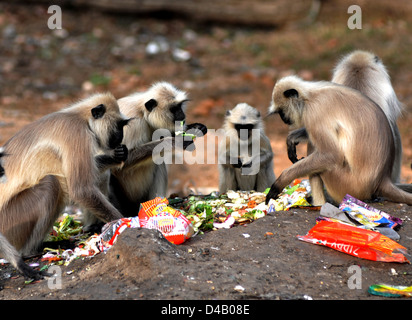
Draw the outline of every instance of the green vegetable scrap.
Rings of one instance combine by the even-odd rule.
[[[205,196],[193,195],[183,199],[176,198],[174,199],[169,199],[169,204],[182,212],[192,223],[195,232],[203,232],[218,228],[218,226],[230,218],[234,223],[241,224],[247,223],[262,217],[266,215],[265,194],[252,191],[228,191],[227,193],[219,195],[217,191]]]
[[[195,140],[196,136],[195,134],[186,133],[186,132],[182,130],[183,131],[176,131],[175,134],[177,136],[189,137],[193,139],[191,140]],[[184,119],[180,124],[181,128],[184,128],[185,123]]]
[[[81,221],[75,220],[72,216],[65,214],[62,219],[54,224],[53,229],[47,237],[46,235],[45,241],[48,242],[67,240],[74,239],[78,239],[87,236],[83,234],[83,227]]]

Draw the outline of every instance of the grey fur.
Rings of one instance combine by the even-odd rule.
[[[248,190],[263,191],[271,185],[275,181],[275,177],[273,165],[273,152],[269,140],[265,134],[259,111],[245,103],[241,103],[231,110],[227,112],[224,125],[225,137],[219,144],[219,161],[218,165],[219,173],[219,192],[224,193],[230,190]],[[242,141],[239,136],[234,124],[250,125],[254,125],[254,129],[260,130],[258,136],[252,135],[246,140]],[[258,165],[258,169],[256,174],[247,174],[247,167]],[[238,154],[238,150],[243,148],[249,153],[245,156]],[[258,155],[253,154],[253,145],[259,145]],[[255,161],[260,161],[256,164]]]
[[[390,124],[395,144],[395,157],[392,172],[392,181],[396,183],[400,183],[400,177],[402,161],[402,146],[400,134],[397,123],[397,121],[403,110],[403,106],[398,99],[392,86],[391,81],[385,66],[379,58],[375,54],[365,51],[357,50],[345,56],[344,56],[334,69],[333,76],[331,81],[340,84],[356,89],[363,93],[378,104],[384,112]]]
[[[381,108],[373,101],[357,90],[330,82],[313,82],[305,81],[295,76],[289,76],[278,81],[273,90],[270,112],[275,113],[282,110],[289,123],[298,128],[305,128],[313,148],[307,157],[295,163],[289,168],[283,171],[271,188],[266,199],[267,203],[271,198],[276,198],[283,188],[297,178],[314,175],[319,175],[328,193],[336,203],[340,203],[345,195],[349,194],[361,200],[367,200],[377,196],[382,196],[391,201],[412,205],[412,195],[396,187],[391,180],[391,170],[394,158],[394,143],[389,122]],[[294,99],[288,98],[283,95],[285,91],[293,88],[299,92],[299,98]],[[357,124],[362,121],[362,125]]]
[[[114,151],[107,145],[116,136],[119,140],[124,136],[118,123],[124,119],[120,112],[116,101],[111,94],[96,94],[61,111],[50,114],[28,125],[6,142],[4,149],[6,156],[3,163],[8,180],[0,186],[0,232],[4,241],[0,241],[0,247],[5,259],[9,261],[27,277],[32,277],[33,273],[21,264],[21,256],[36,253],[44,238],[64,208],[70,201],[74,201],[106,222],[123,217],[119,211],[113,206],[99,189],[98,182],[100,173],[95,161],[96,155]],[[92,116],[91,109],[104,103],[106,112],[97,118]]]

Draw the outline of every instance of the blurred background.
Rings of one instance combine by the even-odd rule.
[[[389,71],[396,93],[405,106],[405,111],[399,123],[404,153],[402,175],[403,182],[412,183],[412,131],[412,84],[412,2],[408,0],[385,1],[322,0],[230,0],[226,1],[210,0],[153,0],[149,1],[129,0],[64,0],[52,2],[62,9],[62,29],[50,29],[47,24],[54,13],[48,13],[50,1],[0,1],[0,146],[23,126],[48,113],[55,111],[92,93],[100,91],[110,91],[119,98],[139,90],[144,90],[153,82],[165,80],[188,92],[191,100],[188,105],[187,122],[202,122],[211,129],[221,128],[226,110],[241,102],[248,103],[266,114],[272,90],[277,78],[296,73],[306,80],[329,80],[334,66],[340,57],[356,49],[369,50],[380,56]],[[198,193],[217,189],[218,181],[217,164],[175,164],[170,167],[169,193],[187,194],[191,190]],[[265,119],[265,129],[272,143],[276,177],[291,164],[287,158],[285,139],[289,130],[277,115]],[[356,3],[362,10],[362,29],[348,29],[348,7]],[[217,150],[201,150],[203,144],[198,140],[200,151],[216,154]],[[300,156],[304,154],[306,148],[299,148]]]

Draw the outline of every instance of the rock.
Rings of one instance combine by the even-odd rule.
[[[115,243],[107,252],[104,263],[100,267],[100,273],[113,273],[112,269],[121,270],[123,274],[128,275],[138,276],[140,280],[150,279],[159,274],[167,272],[167,270],[176,264],[176,260],[184,259],[183,254],[175,245],[166,240],[162,234],[158,230],[142,228],[128,228],[120,234]]]

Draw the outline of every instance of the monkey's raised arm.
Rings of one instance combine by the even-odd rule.
[[[158,145],[163,144],[164,150],[171,150],[175,145],[175,137],[167,137],[165,138],[149,142],[138,146],[129,150],[127,159],[124,163],[123,169],[126,169],[135,165],[153,156],[153,151]]]

